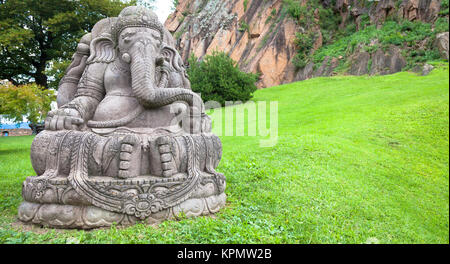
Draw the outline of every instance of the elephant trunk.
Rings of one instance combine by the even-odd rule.
[[[138,42],[130,53],[131,59],[130,65],[132,84],[132,89],[135,95],[144,107],[149,108],[155,108],[164,106],[181,101],[185,102],[189,105],[197,108],[204,114],[204,107],[200,96],[190,90],[179,88],[172,88],[158,87],[161,85],[156,85],[156,69],[157,57],[153,54],[157,54],[152,44],[147,45],[143,42]]]
[[[155,94],[154,92],[157,88],[155,83],[156,61],[155,53],[151,44],[147,44],[147,45],[143,42],[139,42],[135,44],[135,45],[130,54],[131,58],[130,66],[132,83],[132,89],[136,97],[140,100],[142,104],[147,104],[147,102],[155,101]]]

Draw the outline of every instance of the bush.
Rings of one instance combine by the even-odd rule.
[[[448,15],[449,13],[449,0],[442,0],[441,3],[440,13],[439,14],[443,16]]]
[[[309,57],[311,50],[311,49],[314,44],[315,40],[317,37],[314,32],[311,32],[307,33],[296,33],[295,42],[297,53],[294,58],[293,60],[293,64],[295,65],[297,69],[302,68],[304,68],[308,63],[310,59]]]
[[[258,75],[255,74],[242,72],[234,61],[226,54],[222,52],[215,52],[211,55],[207,55],[201,62],[193,55],[190,57],[189,62],[188,74],[190,78],[192,90],[195,92],[200,93],[204,101],[216,101],[223,105],[225,104],[225,101],[240,101],[245,102],[251,99],[255,90],[257,89],[255,83],[258,79]]]
[[[300,1],[288,0],[284,0],[283,3],[284,7],[288,10],[287,11],[290,15],[293,18],[297,21],[299,20],[304,12],[304,11],[299,2]]]
[[[449,23],[448,18],[444,17],[440,17],[436,20],[435,25],[435,29],[436,33],[440,33],[449,31]]]

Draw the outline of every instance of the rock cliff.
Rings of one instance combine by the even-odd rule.
[[[389,0],[371,1],[349,0],[235,0],[180,0],[175,11],[168,18],[165,25],[174,36],[177,42],[177,47],[186,63],[191,54],[201,58],[218,50],[228,53],[232,59],[236,61],[242,70],[260,74],[259,89],[318,76],[328,76],[339,72],[358,75],[367,74],[388,74],[402,70],[409,63],[403,50],[415,48],[391,44],[371,50],[364,46],[358,46],[351,52],[340,56],[331,54],[323,57],[317,56],[312,59],[325,46],[337,41],[340,36],[339,32],[354,25],[354,30],[359,31],[368,25],[374,25],[381,30],[386,20],[407,21],[417,21],[430,24],[430,31],[435,30],[433,25],[439,17],[444,17],[448,24],[448,1],[432,0]],[[294,63],[300,45],[297,39],[299,34],[312,34],[311,47],[305,53],[307,58],[304,64],[300,67]],[[428,48],[427,43],[433,41],[434,47],[438,47],[443,57],[448,56],[448,33],[438,39],[429,36],[422,44]],[[378,39],[372,39],[372,46],[376,46]],[[447,5],[446,13],[440,10]],[[336,22],[336,30],[330,24]],[[310,20],[307,15],[311,14]]]

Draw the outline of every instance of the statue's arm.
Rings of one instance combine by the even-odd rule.
[[[87,66],[79,83],[74,99],[55,111],[50,112],[46,121],[46,129],[53,130],[77,130],[84,126],[88,120],[91,120],[99,103],[102,101],[105,95],[104,79],[104,75],[107,65],[104,63],[95,63]]]
[[[102,63],[89,64],[86,70],[81,79],[77,89],[74,100],[68,103],[67,106],[63,106],[63,108],[75,108],[80,114],[82,118],[86,121],[91,120],[99,103],[102,101],[105,95],[104,76],[107,65],[108,64]]]
[[[83,37],[78,45],[75,53],[73,56],[72,61],[65,73],[59,84],[58,91],[57,99],[57,103],[58,107],[61,107],[69,102],[74,99],[75,94],[77,90],[77,86],[86,67],[86,62],[90,54],[90,49],[91,33],[88,33]]]

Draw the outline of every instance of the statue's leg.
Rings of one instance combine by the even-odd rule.
[[[139,176],[141,172],[142,147],[140,137],[131,134],[129,135],[115,135],[110,137],[96,136],[89,147],[89,152],[88,167],[90,176],[105,176],[123,178],[129,178]],[[31,158],[32,164],[38,176],[53,177],[67,177],[71,169],[71,163],[72,149],[79,143],[77,139],[87,132],[69,131],[44,131],[37,136],[33,142],[31,150]]]
[[[156,142],[160,156],[162,175],[164,177],[169,177],[177,173],[178,171],[173,155],[172,147],[173,143],[172,138],[169,136],[160,136],[156,141]]]
[[[123,179],[135,177],[141,174],[141,141],[139,137],[130,134],[121,139],[121,146],[119,159],[120,159],[119,169],[118,173],[118,177]]]
[[[150,154],[150,163],[152,164],[154,175],[160,175],[164,177],[169,177],[179,173],[183,173],[187,171],[188,155],[185,140],[182,136],[171,136],[165,135],[157,138],[154,142],[150,142],[150,145],[157,150]],[[222,148],[220,140],[218,137],[212,134],[200,134],[196,135],[187,135],[190,137],[196,142],[199,168],[202,171],[212,174],[216,173],[215,169],[216,169],[220,161],[222,153]]]

